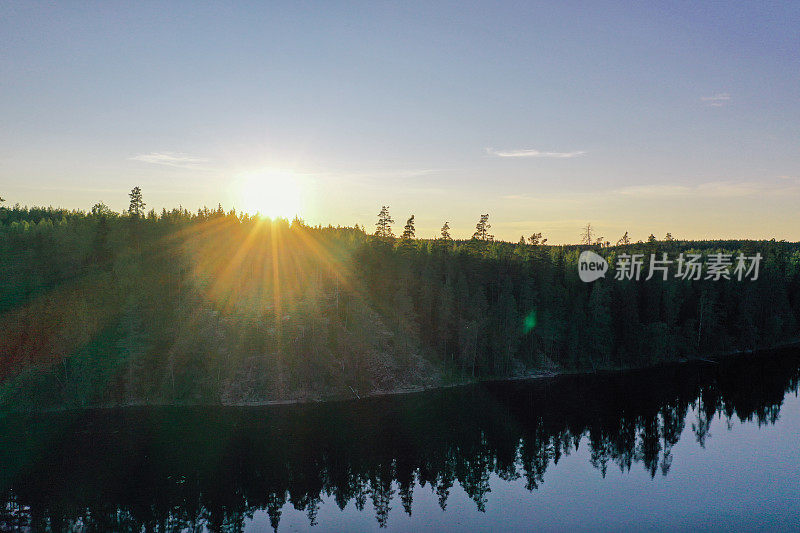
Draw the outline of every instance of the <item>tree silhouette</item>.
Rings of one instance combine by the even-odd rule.
[[[629,235],[627,230],[624,235],[618,240],[616,244],[619,246],[620,245],[629,245],[631,241],[630,240]]]
[[[449,223],[447,220],[442,227],[441,230],[441,238],[444,240],[452,240],[452,239],[449,232],[450,228]]]
[[[413,213],[409,219],[408,219],[401,237],[404,240],[413,240],[415,236],[414,217]]]
[[[91,215],[97,218],[105,217],[109,217],[114,215],[114,213],[106,204],[101,201],[93,205],[91,209]]]
[[[492,227],[488,222],[489,214],[482,214],[479,221],[476,225],[476,230],[472,237],[474,239],[484,241],[493,239],[493,235],[489,235],[488,230]]]
[[[534,232],[528,239],[530,244],[535,246],[539,245],[543,245],[547,242],[548,238],[542,238],[542,233],[540,232]]]
[[[592,245],[594,242],[594,231],[590,223],[586,223],[588,224],[583,228],[581,236],[581,244],[588,245]]]
[[[375,235],[384,238],[390,238],[394,236],[390,225],[394,223],[394,222],[389,213],[389,206],[383,206],[378,216],[378,221],[376,224],[377,229]]]
[[[137,218],[141,217],[144,213],[144,209],[146,204],[143,202],[142,193],[140,187],[136,185],[129,194],[130,200],[129,209],[129,213],[132,217]]]

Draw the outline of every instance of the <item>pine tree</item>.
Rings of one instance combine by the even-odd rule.
[[[414,217],[413,213],[409,219],[408,219],[401,237],[404,240],[413,240],[415,236]]]
[[[390,225],[394,223],[394,222],[389,213],[389,206],[383,206],[378,216],[379,218],[376,224],[377,229],[375,235],[384,238],[390,238],[394,236]]]
[[[542,233],[540,232],[534,232],[528,239],[530,244],[535,246],[539,245],[543,245],[547,242],[548,238],[542,238]]]
[[[130,198],[129,213],[131,217],[138,218],[144,214],[144,208],[146,204],[143,201],[142,194],[139,186],[134,187],[129,195]]]
[[[492,228],[488,222],[489,214],[482,214],[479,221],[476,225],[476,231],[471,238],[483,241],[490,240],[494,239],[492,235],[488,234],[488,229]]]
[[[525,245],[526,243],[525,237],[523,236],[521,236],[519,242],[518,240],[518,245]]]
[[[452,239],[449,232],[450,227],[448,221],[446,221],[442,227],[441,230],[441,239],[447,241]]]

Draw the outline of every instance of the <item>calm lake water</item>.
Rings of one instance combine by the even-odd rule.
[[[325,404],[250,408],[152,408],[4,416],[0,420],[0,529],[205,531],[297,531],[390,530],[405,531],[480,530],[800,530],[800,350],[795,348],[707,363],[668,366],[646,371],[566,377],[528,382],[486,384],[421,394]]]

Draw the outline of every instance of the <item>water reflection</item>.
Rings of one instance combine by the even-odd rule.
[[[717,416],[762,425],[777,422],[786,392],[798,392],[798,350],[786,350],[753,357],[740,357],[718,364],[671,366],[648,371],[588,376],[571,376],[529,383],[498,383],[413,395],[328,404],[261,408],[155,408],[6,416],[0,420],[0,528],[64,529],[173,531],[186,530],[241,531],[257,511],[265,510],[272,528],[278,528],[287,503],[307,514],[307,524],[315,525],[322,500],[331,500],[343,510],[351,501],[360,512],[369,506],[380,526],[387,525],[390,509],[398,505],[411,516],[414,510],[415,487],[434,491],[440,507],[446,510],[451,492],[458,484],[481,511],[489,500],[490,476],[510,482],[522,479],[527,490],[534,491],[544,483],[545,472],[564,456],[588,446],[591,465],[604,476],[613,468],[627,472],[640,466],[652,477],[669,475],[674,448],[688,424],[699,448],[705,445],[711,421]]]

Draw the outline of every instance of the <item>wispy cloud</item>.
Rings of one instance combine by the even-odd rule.
[[[487,148],[486,151],[489,155],[506,158],[571,158],[580,156],[585,154],[585,151],[553,152],[542,151],[535,149],[496,150],[493,148]]]
[[[127,158],[130,160],[171,167],[193,169],[201,169],[208,159],[191,156],[185,153],[171,152],[152,152],[147,154],[140,154]]]
[[[701,101],[705,102],[708,106],[715,107],[720,107],[724,106],[728,104],[732,101],[731,97],[729,93],[719,93],[712,96],[707,96],[701,97]]]

